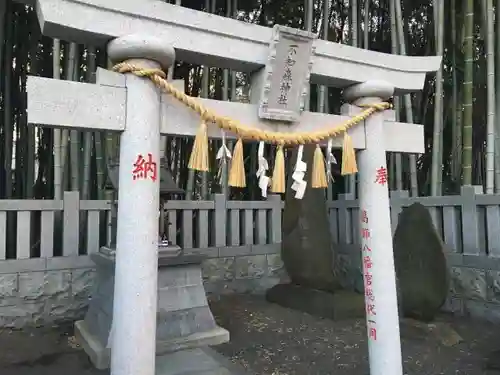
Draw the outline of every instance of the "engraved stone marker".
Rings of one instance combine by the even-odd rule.
[[[270,44],[269,61],[264,70],[264,81],[259,109],[259,117],[272,120],[289,121],[297,121],[304,109],[305,100],[308,94],[309,81],[312,65],[312,58],[315,49],[313,43],[315,36],[311,33],[277,25],[273,29],[273,38]]]
[[[408,317],[424,321],[432,321],[445,302],[449,289],[449,278],[444,246],[443,242],[434,225],[429,210],[419,203],[415,203],[403,209],[399,216],[398,225],[395,232],[393,240],[395,265],[401,291],[402,305],[403,314]]]

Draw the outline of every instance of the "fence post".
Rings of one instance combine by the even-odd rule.
[[[390,201],[391,219],[391,223],[392,235],[394,236],[398,223],[399,215],[401,212],[404,205],[404,201],[402,200],[409,198],[409,192],[405,190],[397,190],[393,191],[390,191]]]
[[[498,204],[492,205],[490,204],[485,206],[486,214],[486,223],[487,243],[487,247],[488,256],[497,258],[500,257],[500,208]],[[498,201],[499,195],[495,195],[496,201]]]
[[[214,204],[214,214],[213,223],[215,234],[215,247],[224,247],[226,246],[227,220],[227,211],[226,198],[224,194],[213,194]]]
[[[475,197],[480,190],[473,186],[463,186],[461,189],[461,200],[462,228],[461,228],[463,236],[463,253],[467,255],[478,255],[482,253],[479,239],[477,207]]]
[[[446,245],[447,252],[448,251],[456,253],[460,252],[461,240],[461,233],[462,228],[459,228],[459,219],[460,215],[457,214],[459,208],[461,211],[461,207],[457,208],[457,207],[453,205],[451,206],[443,206],[443,240]]]
[[[338,203],[339,225],[339,244],[349,244],[353,243],[353,236],[352,219],[346,204],[346,201],[350,201],[354,200],[354,193],[349,193],[347,194],[338,194],[337,205]]]
[[[278,244],[282,242],[282,219],[283,205],[280,194],[273,194],[268,196],[268,201],[272,202],[270,228],[271,244]]]
[[[63,197],[63,256],[79,256],[79,243],[80,199],[78,191],[65,191]]]

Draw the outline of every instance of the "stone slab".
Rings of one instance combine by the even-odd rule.
[[[491,352],[487,358],[485,365],[485,369],[489,370],[493,370],[500,371],[500,350],[496,350]]]
[[[157,354],[161,354],[199,347],[208,346],[214,346],[228,342],[230,338],[228,331],[221,327],[216,326],[215,328],[209,331],[195,333],[188,336],[184,336],[174,340],[164,341],[158,341],[156,349]]]
[[[156,351],[158,358],[164,358],[157,361],[160,363],[165,363],[166,359],[173,359],[182,357],[179,353],[190,352],[197,349],[192,349],[194,343],[201,347],[226,343],[229,339],[229,332],[222,328],[217,327],[211,331],[195,334],[167,342],[157,342]],[[92,363],[97,369],[102,370],[109,368],[110,364],[110,348],[103,344],[103,341],[90,332],[89,328],[85,321],[82,320],[75,323],[75,336],[78,342],[82,347]],[[156,373],[163,375],[163,372]],[[163,369],[164,365],[159,367]],[[182,361],[180,363],[188,363]]]
[[[464,314],[473,318],[479,318],[491,322],[498,324],[500,323],[500,305],[496,304],[489,303],[481,301],[467,300],[463,300],[464,309]]]
[[[278,284],[267,291],[266,298],[269,302],[273,302],[285,307],[305,312],[317,316],[337,320],[365,317],[364,295],[352,292],[344,291],[339,291],[332,293],[322,291],[308,288],[292,284]]]
[[[411,339],[424,339],[430,336],[432,336],[442,344],[447,347],[454,346],[464,341],[463,339],[457,331],[448,323],[444,321],[437,320],[431,323],[426,323],[409,318],[400,319],[400,332],[402,338]]]
[[[160,267],[165,266],[170,266],[194,264],[200,264],[206,258],[202,253],[194,254],[184,254],[179,246],[173,245],[168,246],[158,246],[158,264]],[[110,262],[110,265],[114,263],[115,259],[116,251],[115,249],[104,246],[99,249],[99,253],[91,255],[93,261],[99,261]],[[99,257],[103,259],[98,260]]]
[[[246,375],[250,375],[244,368],[231,362],[210,348],[199,348],[195,349],[177,352],[158,357],[156,361],[156,375]]]
[[[85,352],[89,357],[90,360],[95,367],[100,370],[103,370],[109,367],[110,359],[110,352],[102,343],[98,338],[90,333],[85,321],[82,320],[75,322],[75,337],[79,345],[81,345]]]

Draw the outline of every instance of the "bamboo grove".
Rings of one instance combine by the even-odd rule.
[[[483,185],[486,193],[500,192],[500,118],[495,116],[500,105],[500,95],[495,95],[500,83],[500,76],[495,68],[500,65],[500,23],[494,20],[500,13],[493,0],[347,0],[338,1],[318,0],[292,0],[285,2],[274,0],[171,0],[179,5],[267,26],[277,23],[316,32],[320,38],[387,53],[415,55],[443,55],[442,70],[428,77],[423,92],[394,98],[394,106],[401,121],[425,124],[426,154],[420,155],[389,154],[391,189],[407,189],[414,195],[457,194],[461,185]],[[33,75],[85,82],[94,82],[96,67],[109,67],[105,51],[94,46],[74,44],[41,36],[33,8],[10,0],[0,1],[0,177],[0,199],[61,198],[63,190],[79,190],[83,199],[104,199],[108,161],[117,159],[119,141],[116,136],[102,132],[81,132],[27,126],[26,103],[26,76]],[[245,144],[248,188],[243,189],[227,189],[227,171],[223,167],[219,177],[216,156],[221,141],[210,141],[212,174],[188,171],[187,165],[193,139],[172,137],[162,137],[167,145],[165,159],[178,185],[186,190],[188,199],[206,198],[212,192],[226,192],[239,199],[260,199],[255,176],[257,165],[257,144]],[[178,61],[169,74],[170,78],[184,79],[186,94],[223,100],[246,101],[248,96],[248,77],[243,73],[204,66],[194,66]],[[340,90],[312,85],[309,110],[337,113],[342,103]],[[354,177],[341,178],[339,166],[334,166],[335,183],[330,190],[333,194],[355,189]]]

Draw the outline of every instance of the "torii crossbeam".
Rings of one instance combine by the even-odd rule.
[[[38,77],[28,77],[27,85],[28,97],[28,123],[52,127],[70,127],[82,130],[104,130],[116,132],[122,132],[125,128],[127,89],[123,75],[99,68],[97,72],[97,84],[89,84]],[[285,131],[292,133],[317,130],[346,121],[351,116],[317,113],[319,112],[303,112],[300,121],[290,124],[283,124],[259,118],[256,105],[243,103],[219,101],[199,98],[200,102],[210,109],[222,116],[228,117],[264,130]],[[161,94],[161,134],[168,135],[195,136],[201,122],[198,115],[167,94]],[[422,125],[403,123],[394,121],[391,111],[387,111],[387,116],[384,122],[384,137],[386,141],[386,151],[391,152],[421,153],[425,151],[423,142],[424,132]],[[365,124],[361,123],[349,131],[355,149],[362,150],[366,147]],[[209,130],[209,138],[221,138],[221,132],[212,126]],[[333,138],[333,148],[342,148],[342,138]],[[183,80],[178,80],[173,83],[181,90],[184,86]],[[227,138],[234,138],[234,134],[226,133]]]
[[[195,135],[200,119],[170,97],[160,94],[157,88],[145,78],[99,71],[98,85],[54,81],[36,77],[28,78],[28,120],[31,124],[89,129],[97,129],[121,132],[116,267],[111,370],[113,375],[153,375],[155,368],[155,326],[156,304],[158,179],[155,174],[160,148],[159,134]],[[269,47],[274,37],[273,29],[245,23],[152,0],[139,2],[132,0],[37,0],[36,7],[43,34],[59,39],[96,45],[108,43],[109,58],[116,63],[126,61],[144,68],[169,68],[174,59],[174,50],[180,60],[250,72],[261,70],[269,63]],[[402,375],[402,367],[387,181],[386,151],[419,153],[424,151],[422,126],[398,123],[384,113],[377,113],[350,131],[355,147],[359,150],[360,180],[360,213],[366,298],[371,375]],[[426,72],[437,71],[441,62],[441,57],[414,57],[396,56],[358,49],[326,41],[314,40],[310,82],[344,88],[344,97],[353,104],[346,109],[353,116],[361,105],[379,103],[397,93],[404,93],[422,89]],[[302,112],[296,120],[286,125],[263,119],[256,104],[244,104],[203,100],[203,104],[221,114],[263,129],[285,129],[289,132],[312,130],[330,124],[334,125],[346,117]],[[139,30],[144,34],[131,35]],[[219,136],[215,130],[210,136]]]
[[[265,66],[268,60],[268,49],[272,34],[272,28],[242,22],[232,19],[173,5],[160,1],[88,0],[37,0],[36,5],[43,35],[83,43],[104,45],[112,39],[139,31],[144,34],[158,36],[167,44],[175,48],[177,59],[187,62],[232,69],[244,72],[253,72]],[[345,87],[383,76],[385,81],[393,85],[397,94],[422,89],[427,71],[436,71],[440,65],[441,57],[413,57],[385,54],[321,40],[315,40],[314,44],[316,51],[315,61],[311,74],[311,82],[337,87]]]

